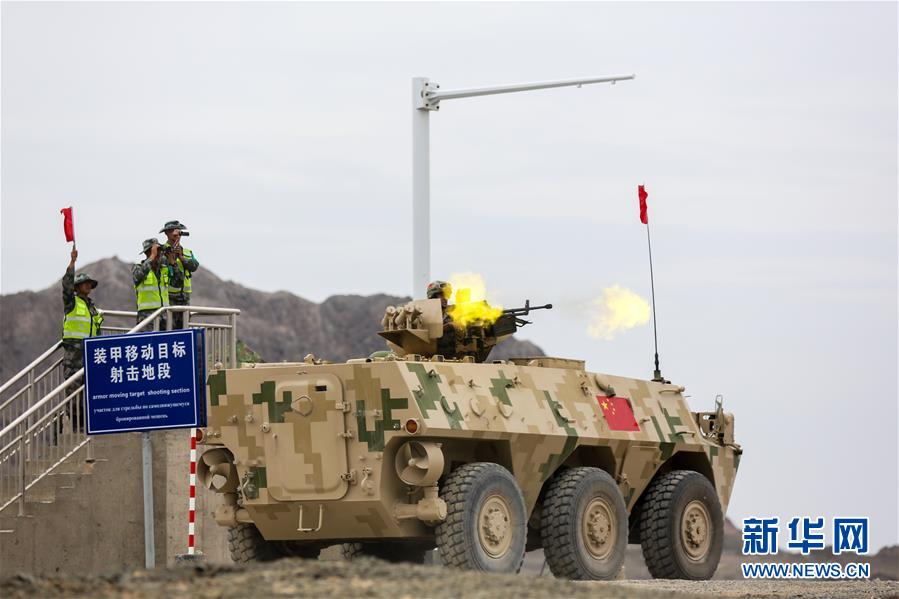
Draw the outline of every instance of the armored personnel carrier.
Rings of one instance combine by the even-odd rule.
[[[244,368],[213,370],[208,379],[208,427],[201,431],[202,454],[197,472],[203,485],[223,496],[214,518],[227,528],[234,561],[272,560],[281,556],[316,557],[323,547],[340,543],[347,558],[366,553],[392,560],[421,561],[434,546],[443,565],[486,571],[517,572],[526,551],[542,547],[553,575],[573,579],[608,579],[618,576],[628,543],[640,543],[650,572],[657,578],[709,579],[715,571],[722,551],[723,521],[742,451],[733,438],[734,419],[718,405],[714,412],[692,412],[683,397],[684,387],[662,380],[646,381],[586,371],[584,361],[547,356],[486,362],[491,347],[517,330],[530,307],[460,326],[449,323],[440,298],[389,307],[381,323],[388,350],[337,364],[307,356],[304,362],[248,365]]]

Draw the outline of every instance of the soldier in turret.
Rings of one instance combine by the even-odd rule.
[[[449,303],[449,299],[453,293],[453,288],[451,283],[444,281],[436,280],[429,283],[426,292],[427,299],[440,299],[443,318],[443,335],[437,340],[437,353],[447,358],[453,358],[456,353],[456,329],[451,315],[452,307]]]
[[[74,246],[70,255],[70,261],[62,280],[62,290],[64,309],[64,317],[62,334],[63,358],[63,375],[66,380],[83,368],[83,339],[100,335],[103,317],[89,296],[92,291],[99,283],[88,274],[83,272],[75,276],[75,265],[78,253]],[[73,428],[83,428],[83,409],[78,411],[78,422],[73,422]],[[77,383],[67,387],[65,391],[67,397],[81,385]]]

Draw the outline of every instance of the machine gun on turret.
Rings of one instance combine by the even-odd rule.
[[[553,308],[553,304],[547,304],[540,306],[530,306],[530,301],[527,299],[523,308],[504,309],[501,314],[510,316],[514,318],[515,324],[519,327],[531,324],[531,322],[520,317],[529,315],[530,311],[534,310],[549,309]]]
[[[457,352],[464,355],[470,355],[480,362],[485,361],[493,347],[499,342],[512,335],[521,327],[532,323],[522,317],[529,315],[530,311],[542,309],[552,309],[552,304],[546,304],[542,306],[531,306],[530,301],[526,300],[524,307],[503,310],[493,323],[477,323],[464,327],[461,335],[457,335]]]
[[[521,327],[531,323],[524,318],[533,310],[551,309],[553,305],[531,306],[528,299],[523,307],[501,310],[493,309],[484,302],[464,302],[448,307],[449,322],[445,320],[439,299],[409,301],[405,306],[388,307],[382,320],[382,330],[378,334],[387,340],[389,348],[398,355],[416,354],[428,357],[440,354],[447,359],[467,359],[479,362],[485,361],[494,346],[517,331]],[[467,316],[461,316],[457,310],[467,310]]]

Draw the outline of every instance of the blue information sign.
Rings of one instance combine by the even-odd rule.
[[[179,428],[201,427],[206,425],[204,331],[196,329],[92,337],[84,340],[85,396],[88,434],[99,434]]]

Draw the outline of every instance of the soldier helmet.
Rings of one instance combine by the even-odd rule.
[[[158,239],[154,238],[150,238],[142,241],[142,253],[145,253],[152,248],[154,244],[159,245]]]
[[[98,287],[98,282],[94,279],[87,273],[80,273],[75,276],[74,281],[75,286],[85,282],[90,282],[92,289]]]
[[[158,232],[161,233],[175,229],[185,229],[188,227],[176,219],[171,221],[166,222],[162,229]]]
[[[430,282],[427,288],[426,295],[428,299],[443,298],[449,299],[452,294],[453,290],[451,283],[444,281],[437,280]]]

